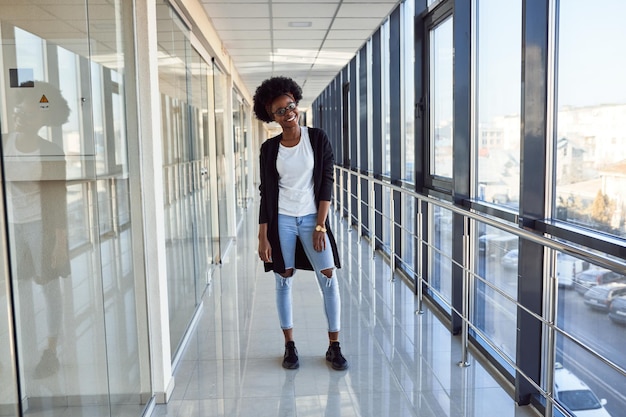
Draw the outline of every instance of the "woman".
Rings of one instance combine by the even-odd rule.
[[[348,368],[348,363],[342,354],[339,342],[340,318],[340,297],[336,274],[336,270],[340,265],[336,243],[330,229],[328,215],[333,185],[333,169],[334,159],[331,144],[326,134],[320,129],[300,127],[297,104],[302,97],[302,90],[291,78],[276,77],[265,80],[257,89],[254,96],[254,113],[259,120],[269,123],[274,121],[281,125],[282,133],[264,142],[261,147],[260,158],[260,202],[258,246],[259,257],[265,264],[265,270],[275,272],[276,301],[280,323],[285,338],[285,351],[282,367],[295,370],[300,366],[293,336],[292,299],[291,291],[295,269],[314,270],[323,293],[324,304],[328,327],[329,347],[326,353],[326,359],[335,370],[344,370]]]

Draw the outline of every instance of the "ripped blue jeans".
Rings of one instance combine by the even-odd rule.
[[[318,253],[313,246],[313,234],[317,221],[317,214],[312,214],[301,217],[296,217],[279,214],[278,219],[278,232],[286,270],[294,269],[294,274],[288,279],[275,272],[276,288],[276,302],[280,323],[282,329],[293,329],[292,298],[292,287],[295,274],[295,255],[296,241],[298,237],[313,268],[323,295],[325,315],[327,319],[329,332],[338,332],[340,328],[340,296],[333,255],[328,236],[326,236],[326,249]],[[331,278],[326,277],[321,271],[328,269],[333,269]]]

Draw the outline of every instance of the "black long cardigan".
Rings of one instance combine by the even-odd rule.
[[[264,264],[266,272],[273,271],[279,273],[285,272],[285,266],[278,234],[278,200],[279,188],[278,184],[279,176],[276,166],[276,162],[280,143],[282,138],[282,134],[269,139],[262,144],[260,152],[260,178],[261,182],[259,188],[261,198],[259,216],[259,224],[267,223],[267,236],[272,249],[272,261]],[[332,146],[325,132],[317,128],[308,128],[311,145],[313,149],[314,159],[313,175],[315,200],[318,205],[320,201],[331,201],[334,179],[333,173],[334,167],[334,159]],[[295,259],[295,269],[314,270],[307,257],[299,240],[297,240]],[[341,267],[336,243],[327,217],[325,226],[332,250],[336,269]]]

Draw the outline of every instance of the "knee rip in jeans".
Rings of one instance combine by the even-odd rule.
[[[294,273],[294,269],[292,268],[288,269],[284,272],[279,274],[284,278],[288,278],[292,277]]]
[[[332,278],[333,270],[333,268],[330,268],[322,270],[320,272],[325,275],[328,279]]]

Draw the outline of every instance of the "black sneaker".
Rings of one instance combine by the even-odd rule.
[[[282,364],[283,368],[290,369],[295,369],[299,368],[299,363],[298,354],[297,350],[293,341],[288,341],[285,346],[285,351],[284,358]]]
[[[55,352],[51,349],[46,349],[43,353],[41,358],[38,364],[36,365],[34,373],[34,378],[39,379],[46,378],[55,374],[59,369],[60,364]]]
[[[348,369],[348,363],[344,356],[342,355],[340,346],[339,342],[332,342],[329,347],[326,353],[326,359],[331,365],[333,369],[338,370],[344,370]]]

